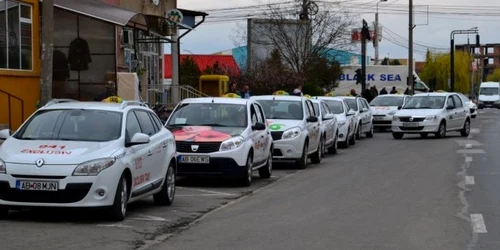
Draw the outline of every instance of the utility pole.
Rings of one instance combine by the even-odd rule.
[[[379,25],[379,14],[378,9],[379,3],[383,2],[387,2],[389,0],[379,0],[376,5],[375,22],[375,39],[373,42],[375,50],[375,65],[378,65],[379,63],[379,30],[380,32]]]
[[[408,82],[407,84],[410,89],[410,94],[414,94],[414,84],[413,78],[414,80],[413,73],[414,69],[413,60],[413,30],[415,26],[414,27],[413,18],[413,0],[409,0],[409,33],[408,37],[409,41],[408,48]]]
[[[42,48],[41,59],[42,66],[41,79],[41,96],[40,105],[44,105],[52,99],[52,80],[53,58],[53,29],[54,13],[53,0],[44,0],[42,3],[42,43],[41,50]]]
[[[370,37],[370,33],[369,28],[367,23],[363,18],[362,22],[361,39],[361,47],[362,45],[361,52],[362,56],[361,61],[361,67],[362,65],[361,72],[361,94],[363,94],[366,89],[366,50],[367,40],[371,40]]]
[[[309,20],[308,6],[309,0],[302,0],[302,10],[300,16],[300,20]]]

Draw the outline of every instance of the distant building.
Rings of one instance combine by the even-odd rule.
[[[478,69],[483,69],[483,78],[486,78],[487,75],[493,72],[493,70],[500,67],[500,43],[496,43],[494,44],[485,44],[474,48],[474,58],[477,59],[477,63]],[[456,45],[456,51],[463,51],[467,52],[472,45],[464,44]]]

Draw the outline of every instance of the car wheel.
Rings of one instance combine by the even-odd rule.
[[[361,138],[361,133],[362,127],[361,122],[358,126],[355,136],[356,141],[357,140],[360,140]],[[353,143],[352,145],[354,145]]]
[[[0,206],[0,219],[4,219],[8,218],[9,210],[10,209],[6,206]]]
[[[273,151],[271,148],[271,150],[269,153],[269,154],[266,165],[260,168],[259,170],[259,174],[260,178],[266,179],[270,178],[272,174],[273,162],[273,157],[272,153]]]
[[[324,149],[324,141],[323,137],[321,137],[319,143],[318,147],[316,152],[312,155],[311,160],[313,164],[319,164],[321,161],[322,156]]]
[[[397,132],[393,132],[392,134],[394,139],[402,139],[404,135],[404,133]]]
[[[308,142],[306,141],[304,145],[303,150],[302,157],[298,160],[297,160],[296,164],[298,169],[305,169],[307,167],[308,159],[308,154],[307,156],[308,150]]]
[[[446,123],[443,121],[441,121],[440,126],[439,124],[438,130],[435,134],[436,137],[439,138],[444,138],[446,135]]]
[[[160,192],[154,195],[153,196],[155,205],[165,206],[169,206],[172,205],[175,197],[176,185],[176,178],[174,166],[173,162],[172,161],[168,167],[164,183]]]
[[[420,136],[423,138],[427,138],[428,137],[428,133],[420,133]]]
[[[328,153],[332,154],[336,154],[338,150],[338,131],[335,136],[333,145],[328,149]]]
[[[251,152],[248,156],[246,164],[246,170],[242,178],[241,179],[241,185],[247,187],[251,185],[252,181],[252,175],[253,159],[253,155]]]
[[[374,127],[372,123],[369,133],[368,131],[366,134],[367,138],[373,138],[374,134]]]
[[[127,179],[125,174],[122,174],[116,190],[114,201],[109,213],[112,220],[117,221],[122,221],[125,219],[127,211],[127,207],[129,198],[129,187]]]
[[[356,143],[356,138],[359,131],[359,128],[355,134],[353,134],[353,135],[349,140],[348,144],[353,145],[357,144]]]
[[[460,130],[461,136],[465,136],[464,137],[469,135],[470,133],[470,120],[467,118],[462,129]]]
[[[472,118],[476,118],[477,115],[471,115]]]

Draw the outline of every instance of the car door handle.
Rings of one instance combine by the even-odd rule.
[[[162,146],[162,148],[167,148],[167,143],[163,143]]]
[[[153,152],[152,151],[148,151],[147,157],[148,155],[148,157],[153,155]]]

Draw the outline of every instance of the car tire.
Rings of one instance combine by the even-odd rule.
[[[334,142],[332,146],[329,148],[328,149],[328,153],[333,154],[337,154],[338,150],[338,131],[335,136]]]
[[[354,135],[353,133],[353,136],[349,139],[348,144],[351,145],[355,145],[356,143],[356,137],[357,131]]]
[[[319,164],[321,162],[322,156],[323,155],[322,150],[323,152],[325,147],[324,145],[324,141],[323,137],[321,137],[319,143],[317,150],[312,156],[311,158],[311,162],[314,164]]]
[[[252,172],[253,164],[253,154],[251,153],[250,152],[247,158],[245,172],[241,178],[240,182],[241,186],[247,187],[251,185],[252,181],[252,177],[253,171]]]
[[[446,137],[446,123],[443,121],[441,121],[440,126],[439,124],[438,130],[435,134],[436,138],[442,138]]]
[[[366,137],[369,138],[373,138],[374,134],[374,125],[372,124],[369,132],[366,133]]]
[[[361,122],[358,126],[355,136],[355,140],[360,140],[361,138],[361,134],[362,126]],[[354,145],[353,143],[352,145]]]
[[[469,135],[470,133],[470,120],[467,118],[462,129],[460,130],[461,136],[465,137]]]
[[[6,206],[1,206],[0,204],[0,219],[7,219],[9,214],[9,208]]]
[[[176,188],[176,177],[173,160],[169,165],[166,173],[165,180],[162,187],[160,192],[156,194],[153,195],[154,203],[155,205],[162,206],[169,206],[173,204],[175,196]]]
[[[129,197],[129,187],[131,186],[131,182],[129,186],[128,181],[126,176],[124,172],[120,178],[120,180],[117,187],[115,195],[114,202],[109,211],[109,215],[112,221],[122,221],[124,220],[126,216]]]
[[[306,169],[308,161],[308,154],[307,156],[308,148],[308,142],[306,141],[304,145],[303,150],[302,157],[300,159],[296,161],[296,165],[298,169]]]
[[[428,133],[420,133],[421,138],[427,138],[428,137]]]
[[[394,139],[398,139],[398,140],[403,138],[404,134],[405,133],[397,132],[392,132],[392,135]]]
[[[476,118],[478,116],[476,115],[471,115],[472,118]]]
[[[271,148],[271,150],[269,153],[269,154],[266,165],[260,168],[259,171],[259,177],[263,179],[267,179],[271,177],[272,173],[273,163],[273,153],[272,155],[273,150]]]

